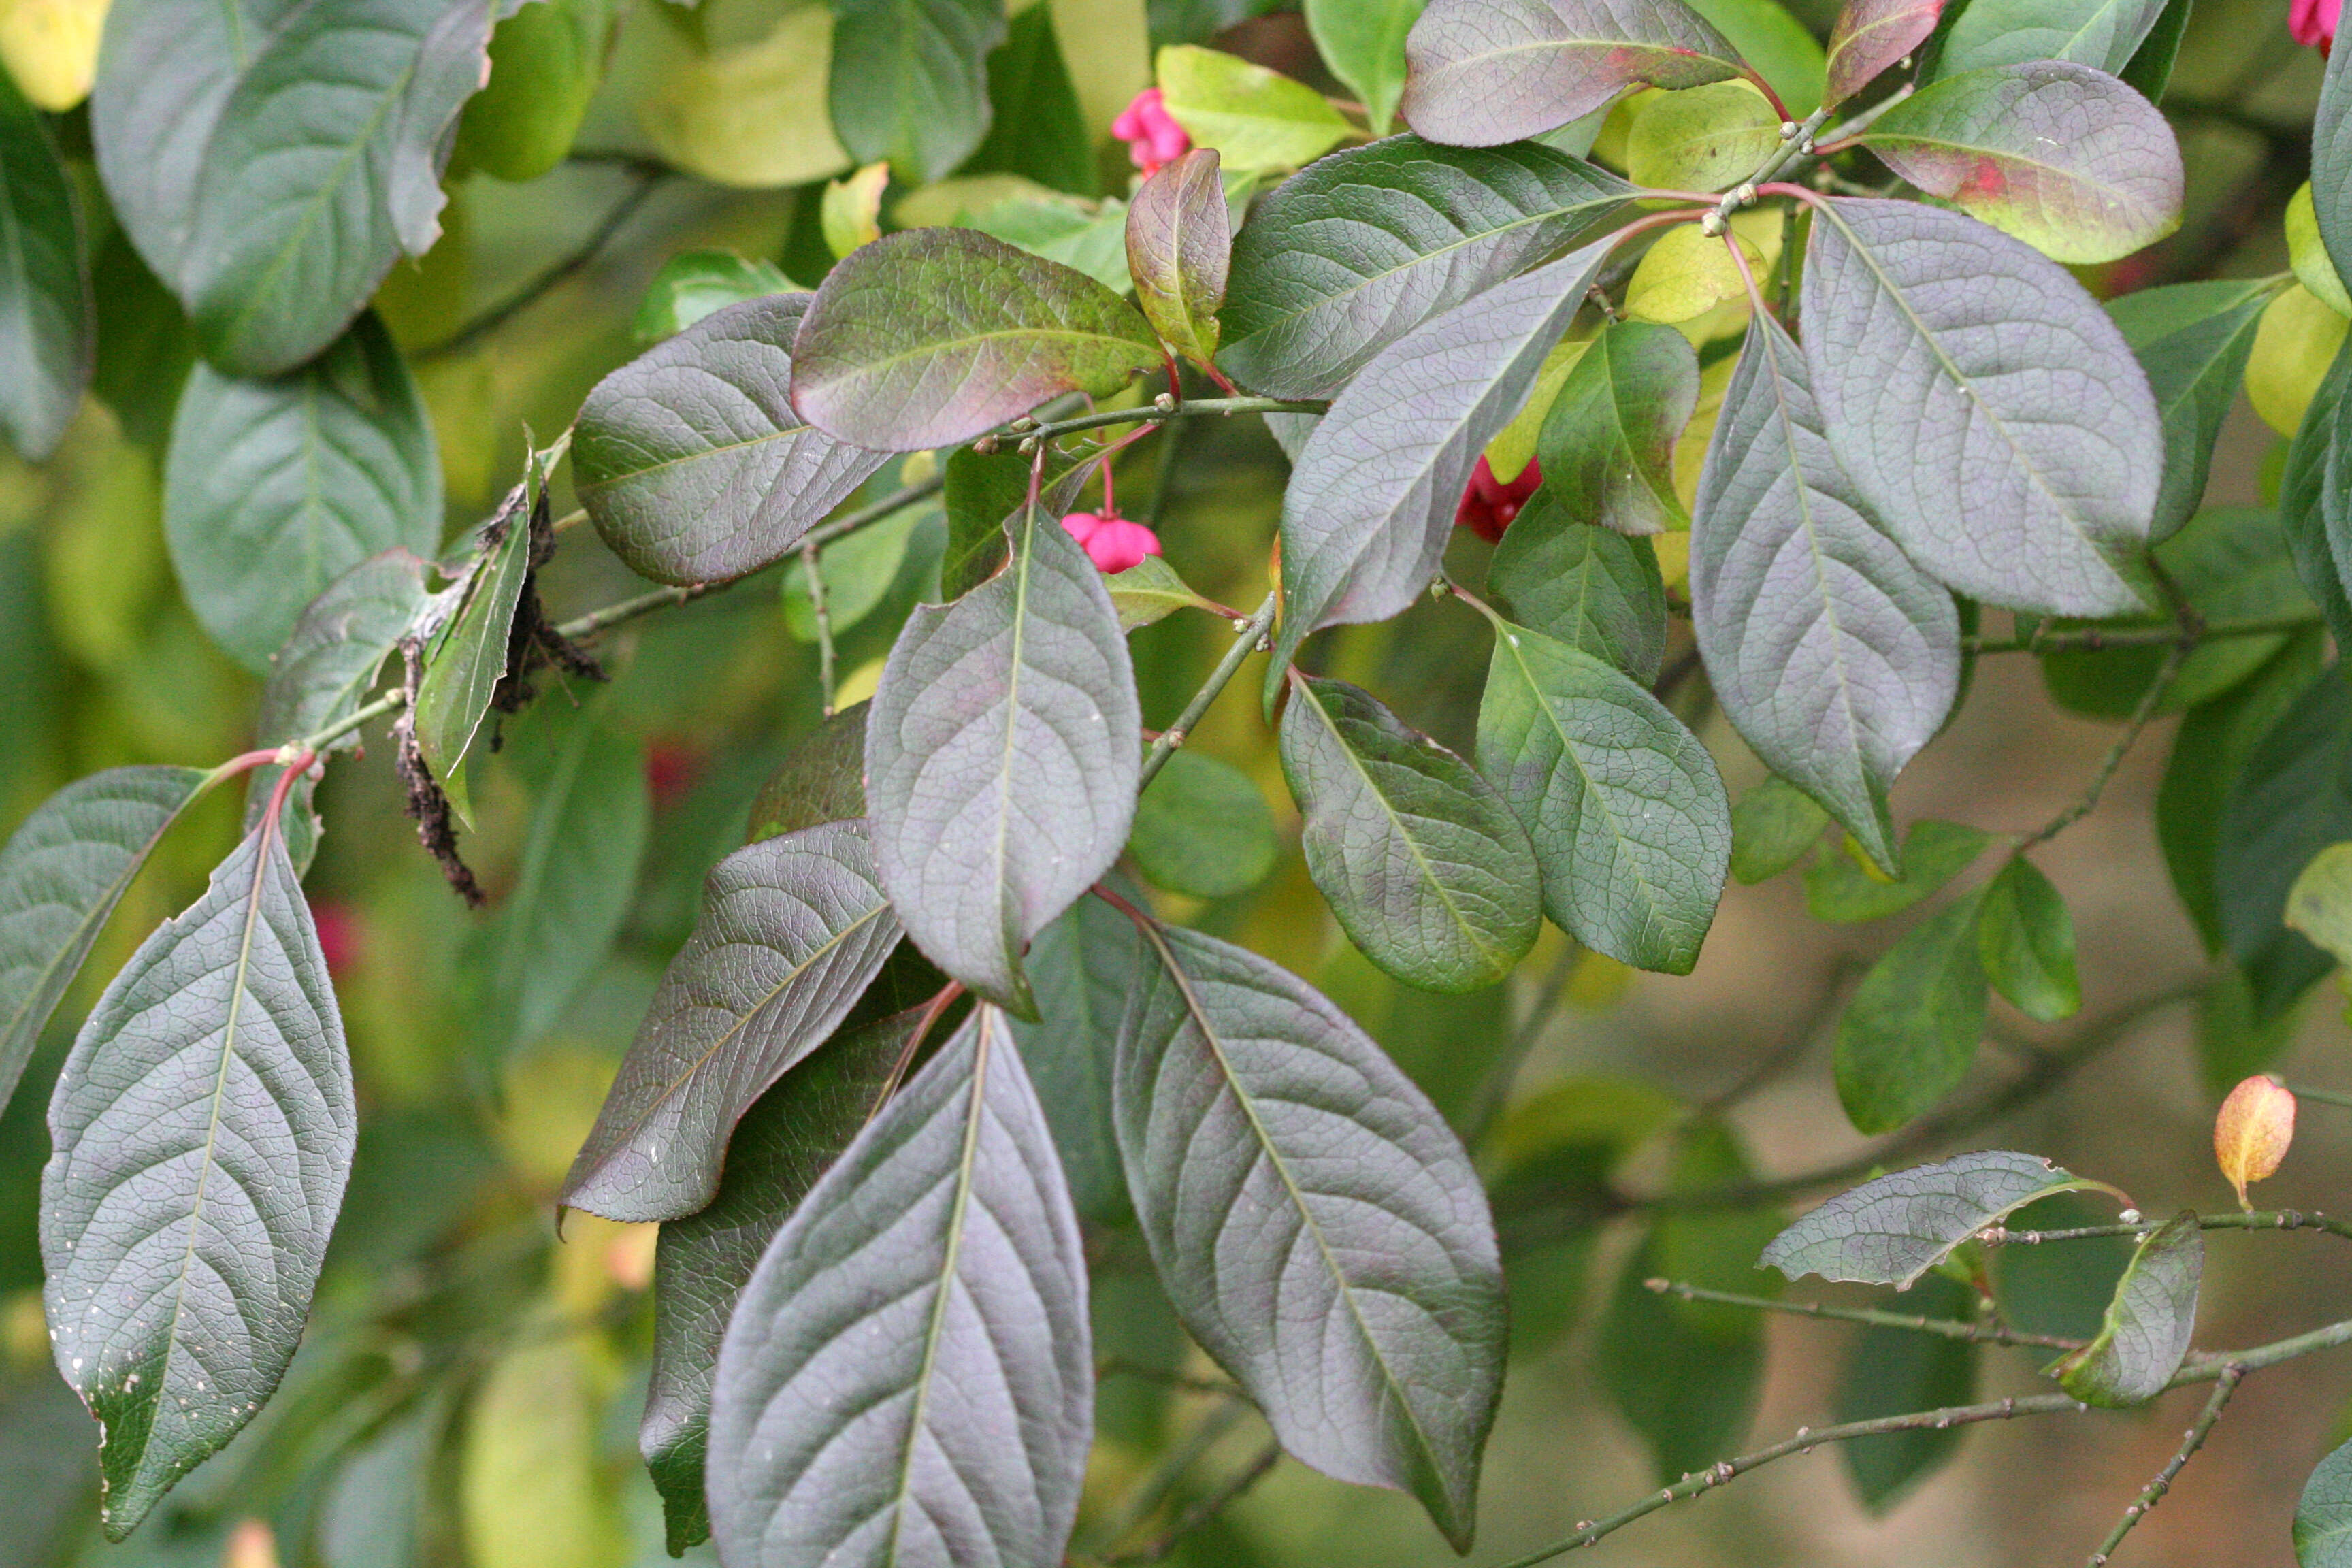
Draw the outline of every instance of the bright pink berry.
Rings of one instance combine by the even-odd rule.
[[[2319,48],[2325,55],[2330,48],[2339,23],[2342,0],[2291,0],[2289,25],[2291,34],[2298,43]]]
[[[1166,110],[1161,90],[1151,87],[1139,93],[1111,124],[1113,135],[1130,143],[1130,158],[1140,172],[1148,176],[1192,149],[1189,135]]]
[[[1105,520],[1097,514],[1087,512],[1070,512],[1062,519],[1063,526],[1082,546],[1087,545]]]
[[[343,977],[359,960],[363,945],[361,921],[356,910],[339,900],[322,899],[310,900],[310,910],[322,955],[331,977]]]
[[[1161,554],[1161,545],[1153,531],[1145,525],[1124,518],[1112,517],[1098,519],[1097,525],[1083,542],[1090,559],[1103,574],[1118,574],[1134,567],[1147,556]]]
[[[1491,542],[1497,542],[1541,482],[1540,463],[1533,458],[1515,479],[1507,484],[1495,478],[1486,456],[1479,457],[1457,508],[1456,527],[1466,527]]]

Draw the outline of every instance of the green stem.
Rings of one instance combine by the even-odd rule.
[[[1795,1301],[1719,1291],[1661,1279],[1644,1280],[1645,1289],[1678,1299],[1907,1331],[1972,1342],[2032,1346],[2070,1351],[2083,1348],[2082,1340],[2009,1330],[1980,1323],[1888,1312],[1873,1309],[1851,1308],[1808,1301]]]
[[[804,543],[801,551],[801,561],[810,598],[818,649],[821,706],[824,716],[830,719],[835,713],[835,655],[824,579],[816,545]]]
[[[2193,639],[2187,638],[2179,626],[2106,628],[2091,627],[2063,632],[2043,632],[2035,637],[1963,638],[1964,650],[1984,655],[2027,652],[2092,651],[2135,647],[2171,647],[2189,639],[2200,644],[2208,640],[2290,633],[2317,623],[2315,613],[2281,615],[2211,623],[2200,628]]]
[[[803,548],[820,548],[940,492],[944,487],[944,473],[907,486],[859,510],[810,530],[802,542]]]
[[[2158,672],[2135,705],[2122,731],[2079,795],[2037,830],[2020,838],[2014,847],[2018,853],[2047,842],[2095,809],[2105,790],[2148,723],[2195,645],[2200,629],[2192,620],[2181,626],[2179,638],[2171,646]]]
[[[1171,726],[1153,742],[1142,763],[1138,790],[1147,787],[1235,674],[1249,655],[1255,650],[1274,621],[1279,595],[1271,590],[1254,615],[1239,628],[1233,644]]]
[[[2161,1500],[2177,1477],[2207,1440],[2242,1378],[2242,1369],[2233,1365],[2225,1367],[2199,1418],[2184,1434],[2183,1443],[2170,1459],[2126,1509],[2111,1531],[2088,1559],[2088,1568],[2104,1568],[2125,1537]]]
[[[1185,400],[1180,403],[1163,394],[1160,401],[1133,408],[1097,411],[1064,419],[1040,422],[1028,419],[1015,420],[1006,427],[1006,433],[1022,438],[1044,441],[1074,433],[1123,424],[1158,422],[1204,416],[1286,412],[1320,414],[1329,409],[1327,400],[1291,400],[1250,396]]]
[[[2352,1240],[2352,1222],[2315,1212],[2287,1209],[2275,1211],[2226,1212],[2198,1215],[2200,1228],[2205,1230],[2316,1230]],[[1990,1244],[2027,1246],[2078,1240],[2116,1237],[2142,1240],[2157,1227],[2144,1221],[2137,1224],[2106,1224],[2043,1231],[2021,1231],[2000,1228],[1984,1233],[1981,1238]]]
[[[2305,1100],[2339,1108],[2352,1109],[2352,1094],[2320,1089],[2300,1085],[2288,1085],[2289,1090],[2299,1100]]]

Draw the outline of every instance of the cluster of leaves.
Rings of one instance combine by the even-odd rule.
[[[644,110],[656,149],[708,176],[780,183],[712,149],[698,74],[830,59],[816,198],[837,256],[814,291],[766,263],[682,258],[640,318],[660,341],[604,378],[505,502],[440,560],[442,465],[405,361],[367,305],[401,256],[432,248],[451,157],[505,179],[551,167],[587,113],[610,11],[572,1],[209,8],[121,0],[97,56],[95,166],[121,233],[183,316],[194,358],[172,391],[165,510],[173,563],[201,625],[267,683],[256,750],[212,770],[117,768],[53,797],[0,853],[0,1097],[14,1084],[142,862],[210,789],[250,774],[245,837],[206,893],[145,940],[89,1012],[56,1080],[43,1188],[47,1311],[58,1370],[102,1425],[105,1523],[118,1540],[271,1399],[300,1341],[359,1136],[343,1026],[301,889],[320,762],[392,714],[400,775],[425,843],[462,893],[475,777],[505,719],[543,723],[529,892],[484,927],[473,1001],[493,1053],[546,1033],[610,942],[648,832],[638,775],[593,700],[567,718],[530,711],[536,687],[604,672],[578,642],[629,616],[796,563],[787,611],[822,648],[825,723],[768,784],[675,954],[564,1182],[562,1205],[616,1222],[661,1223],[643,1446],[674,1550],[709,1536],[730,1563],[1063,1562],[1079,1508],[1097,1404],[1084,1227],[1132,1230],[1189,1337],[1265,1417],[1285,1451],[1333,1477],[1412,1494],[1457,1550],[1471,1542],[1482,1457],[1511,1343],[1495,1212],[1457,1127],[1337,1001],[1251,949],[1168,917],[1127,875],[1202,900],[1253,886],[1274,857],[1255,786],[1180,749],[1250,656],[1300,824],[1307,875],[1379,972],[1417,992],[1496,987],[1521,966],[1547,921],[1616,964],[1686,974],[1727,879],[1804,871],[1806,903],[1832,922],[1879,921],[1925,903],[1994,847],[1994,835],[1920,820],[1898,833],[1889,792],[1950,719],[1975,657],[2028,652],[2062,705],[2127,721],[2116,755],[2161,710],[2186,713],[2158,815],[2167,858],[2201,933],[2226,963],[2237,1059],[2351,948],[2352,694],[2326,654],[2352,636],[2352,344],[2300,373],[2295,333],[2352,273],[2352,105],[2337,58],[2319,110],[2293,278],[2143,289],[2103,306],[2066,268],[2116,261],[2178,226],[2184,170],[2160,97],[2187,6],[1850,2],[1823,50],[1774,6],[1322,0],[1306,19],[1356,119],[1300,81],[1189,41],[1155,65],[1166,112],[1195,144],[1129,193],[1093,201],[1100,172],[1053,137],[1082,112],[1045,9],[955,1],[793,11],[765,43],[706,50]],[[1704,1468],[1743,1423],[1761,1355],[1752,1320],[1643,1276],[1686,1258],[1907,1288],[1931,1278],[1965,1317],[1996,1289],[1975,1243],[2022,1205],[2096,1184],[2006,1153],[1882,1178],[1825,1205],[1766,1246],[1770,1214],[1675,1215],[1646,1234],[1603,1337],[1688,1377],[1618,1380],[1665,1477]],[[1969,1075],[1992,995],[2045,1024],[2082,1004],[2063,899],[2026,854],[2072,818],[2012,838],[1991,876],[1938,904],[1870,968],[1837,1020],[1836,1087],[1854,1127],[1891,1133],[1944,1102]],[[1274,585],[1255,613],[1213,604],[1160,559],[1108,577],[1062,521],[1129,441],[1213,415],[1262,415],[1290,461]],[[0,300],[20,372],[0,391],[0,426],[28,456],[60,440],[89,376],[95,327],[80,197],[47,120],[0,100],[0,187],[17,261]],[[1633,1147],[1673,1125],[1673,1184],[1691,1193],[1747,1180],[1721,1121],[1584,1084],[1527,1104],[1507,1124],[1496,1189],[1506,1212],[1607,1190]],[[1463,751],[1324,668],[1326,630],[1402,615],[1434,586],[1492,629],[1471,744]],[[2051,1371],[2086,1404],[2145,1403],[2182,1376],[2203,1252],[2191,1215],[2139,1235],[2095,1332]],[[2275,510],[2200,508],[2221,419],[2242,384],[2293,412]],[[610,611],[555,623],[539,576],[560,547],[550,496],[567,462],[583,517],[617,561],[658,586]],[[1129,634],[1188,609],[1231,622],[1234,640],[1173,726],[1155,737]],[[1868,1338],[1856,1352],[1853,1407],[1866,1416],[1973,1384],[1973,1358]],[[1492,553],[1454,552],[1457,504],[1481,466],[1541,479]],[[1769,774],[1735,807],[1676,689],[1699,676]],[[1932,1436],[1874,1433],[1853,1463],[1880,1502],[1944,1452]],[[877,613],[902,574],[917,509],[940,496],[937,592]],[[834,637],[892,621],[865,699],[835,710]],[[909,224],[953,180],[1027,183],[963,224]]]

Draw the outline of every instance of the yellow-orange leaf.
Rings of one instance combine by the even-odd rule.
[[[2246,1189],[2250,1184],[2267,1178],[2278,1169],[2293,1141],[2296,1107],[2295,1096],[2273,1076],[2258,1074],[2241,1081],[2222,1102],[2216,1118],[2214,1138],[2217,1163],[2236,1190],[2242,1208],[2251,1209]]]

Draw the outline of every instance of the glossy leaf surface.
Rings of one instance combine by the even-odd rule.
[[[1833,1070],[1841,1101],[1856,1131],[1875,1135],[1905,1126],[1958,1085],[1973,1063],[1984,1030],[1988,997],[1987,978],[1977,943],[1981,892],[1969,892],[1928,917],[1906,934],[1867,972],[1839,1019]]]
[[[1268,675],[1268,697],[1300,643],[1321,626],[1381,621],[1410,605],[1436,570],[1451,535],[1458,500],[1480,452],[1517,410],[1546,355],[1577,310],[1607,247],[1597,244],[1487,291],[1410,332],[1378,353],[1316,425],[1297,461],[1285,496],[1282,530],[1283,616]]]
[[[2047,1370],[2069,1394],[2084,1403],[2104,1407],[2126,1407],[2143,1404],[2163,1391],[2180,1366],[2193,1334],[2205,1248],[2195,1213],[2184,1212],[2143,1238],[2117,1285],[2096,1337],[2080,1351],[2071,1352]]]
[[[25,100],[13,82],[0,81],[0,203],[6,218],[0,229],[0,428],[20,456],[37,462],[53,452],[76,411],[93,368],[96,326],[81,216],[69,173],[44,121]]]
[[[1689,88],[1741,75],[1738,54],[1720,32],[1679,0],[1433,0],[1409,34],[1408,57],[1412,70],[1402,102],[1403,117],[1421,135],[1458,145],[1493,145],[1539,134],[1591,112],[1636,82],[1668,89]]]
[[[1151,325],[1172,349],[1204,364],[1214,357],[1221,331],[1216,315],[1225,295],[1232,245],[1231,222],[1214,151],[1199,148],[1150,176],[1137,191],[1125,218],[1126,254],[1139,304]]]
[[[1119,1142],[1136,1206],[1160,1277],[1192,1337],[1240,1383],[1293,1455],[1338,1479],[1412,1492],[1459,1551],[1469,1547],[1480,1455],[1499,1390],[1505,1337],[1501,1275],[1484,1194],[1459,1142],[1424,1097],[1335,1005],[1266,960],[1195,931],[1152,927],[1153,951],[1119,1030],[1116,1098]]]
[[[1003,0],[836,0],[829,98],[833,121],[843,144],[860,165],[887,159],[900,176],[912,184],[937,180],[962,163],[982,142],[991,122],[984,59],[1006,37]]]
[[[971,229],[916,229],[885,237],[836,265],[806,310],[793,347],[793,405],[810,424],[837,438],[884,450],[912,450],[965,441],[1066,391],[1105,396],[1125,385],[1131,373],[1160,363],[1159,342],[1137,309],[1092,279]]]
[[[977,1560],[1015,1568],[1055,1568],[1075,1519],[1091,1429],[1094,1378],[1080,1237],[1045,1117],[1002,1014],[984,1006],[864,1131],[784,1224],[746,1288],[720,1352],[712,1408],[709,1475],[713,1533],[725,1562],[749,1568],[795,1568],[820,1560],[849,1568],[956,1568]]]
[[[1623,209],[1632,188],[1605,170],[1532,142],[1489,150],[1448,148],[1407,135],[1336,153],[1290,178],[1267,197],[1235,237],[1220,366],[1253,390],[1285,397],[1331,397],[1381,349],[1432,317],[1501,283]]]
[[[886,454],[848,445],[811,427],[793,409],[792,344],[813,297],[791,293],[729,306],[715,311],[601,381],[582,405],[572,452],[580,497],[605,543],[639,574],[672,584],[725,581],[779,559],[887,459]]]
[[[1525,831],[1495,791],[1465,761],[1402,722],[1368,692],[1341,681],[1307,678],[1294,681],[1279,732],[1283,769],[1304,820],[1303,845],[1308,870],[1351,940],[1382,969],[1411,984],[1444,993],[1475,989],[1502,980],[1533,945],[1540,925],[1540,876]]]
[[[1772,320],[1754,321],[1709,444],[1691,530],[1692,624],[1715,690],[1735,727],[1777,774],[1806,789],[1837,818],[1884,869],[1898,865],[1886,795],[1897,773],[1937,733],[1957,694],[1959,667],[1958,623],[1949,593],[1927,578],[1878,528],[1832,453],[1801,349]]]
[[[49,1114],[55,1147],[42,1181],[41,1226],[47,1305],[57,1367],[101,1422],[106,1531],[120,1541],[180,1478],[229,1441],[276,1388],[298,1344],[354,1151],[358,1111],[341,1022],[309,908],[274,825],[264,822],[216,868],[205,895],[146,941],[93,1008],[58,1079]]]
[[[1990,603],[2054,614],[2111,615],[2141,607],[2126,564],[2147,538],[2162,469],[2162,427],[2146,378],[2113,323],[2054,262],[1965,216],[1915,204],[1865,199],[1825,202],[1815,217],[1803,287],[1806,358],[1833,452],[1871,509],[1919,565],[1951,587]],[[1963,529],[1948,500],[1964,492],[1973,500]]]
[[[1544,912],[1585,945],[1636,967],[1684,974],[1695,964],[1727,870],[1731,835],[1727,800],[1712,760],[1698,741],[1643,688],[1594,657],[1538,633],[1507,625],[1498,628],[1478,722],[1477,763],[1528,831],[1542,871]]]
[[[1909,1288],[1960,1243],[2040,1197],[2100,1187],[2036,1155],[1989,1150],[1892,1173],[1832,1197],[1788,1227],[1765,1248],[1760,1261],[1794,1279],[1812,1272],[1826,1279]]]
[[[311,600],[362,561],[395,546],[429,557],[440,543],[443,502],[441,461],[429,418],[396,347],[377,320],[367,315],[318,361],[286,377],[258,380],[228,376],[201,363],[191,374],[174,416],[165,479],[165,526],[174,567],[191,606],[210,635],[248,668],[262,672]]]
[[[1641,683],[1654,682],[1664,657],[1667,615],[1664,585],[1654,548],[1647,539],[1628,536],[1573,516],[1546,486],[1538,489],[1508,528],[1488,567],[1488,587],[1501,598],[1511,619],[1618,668]]]
[[[778,1078],[821,1044],[858,999],[898,942],[899,926],[874,878],[872,852],[863,825],[834,822],[747,846],[713,868],[694,933],[675,959],[563,1186],[562,1202],[620,1220],[670,1220],[702,1210],[717,1193],[729,1135],[739,1120]]]
[[[1139,772],[1139,709],[1124,636],[1098,572],[1055,517],[1042,504],[1010,523],[1011,558],[1005,569],[949,606],[917,606],[892,651],[867,719],[866,773],[879,877],[917,945],[949,974],[1025,1016],[1032,1010],[1019,957],[1024,946],[1109,868],[1129,838]]]

